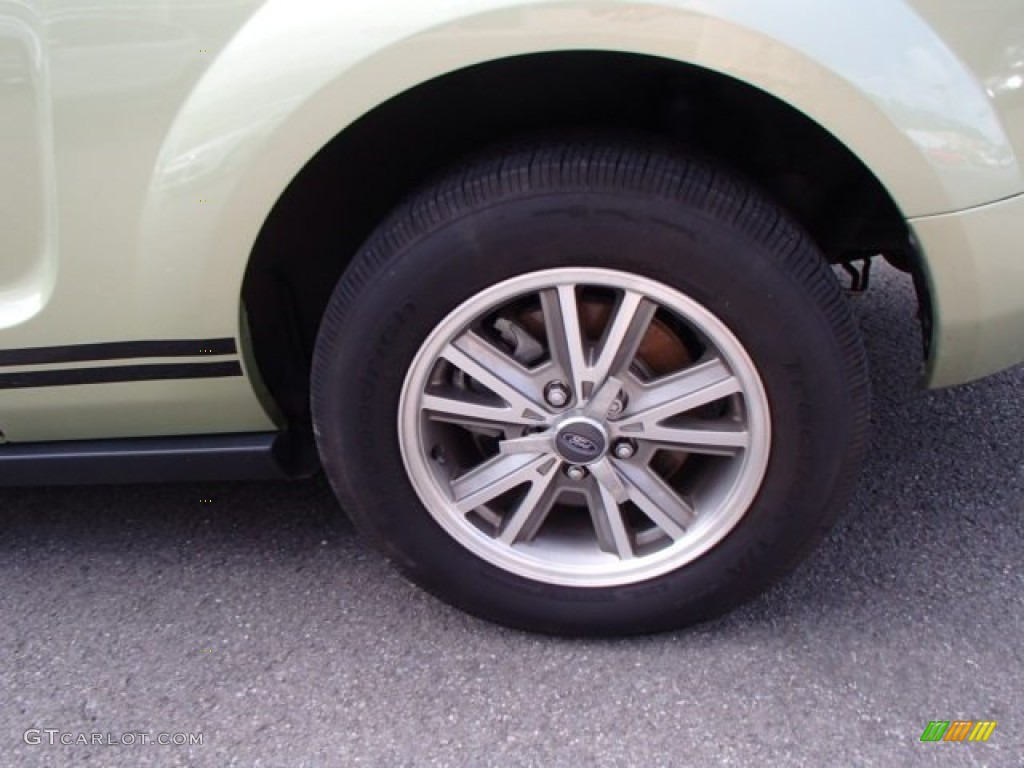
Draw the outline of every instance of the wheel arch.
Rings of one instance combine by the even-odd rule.
[[[332,289],[362,242],[404,197],[449,166],[499,143],[542,134],[595,131],[678,143],[729,167],[762,187],[808,229],[832,262],[884,252],[910,270],[914,265],[904,219],[885,187],[848,149],[816,123],[764,91],[715,72],[673,60],[637,54],[589,50],[534,54],[493,61],[459,70],[416,87],[373,109],[327,143],[293,180],[261,228],[246,269],[243,294],[250,320],[253,358],[274,400],[292,422],[308,423],[309,374],[313,342]],[[751,151],[740,153],[728,148],[757,129],[762,133]],[[797,151],[803,155],[798,168],[790,164]],[[698,103],[704,115],[694,119]]]
[[[659,62],[735,85],[736,91],[760,95],[786,115],[819,126],[817,137],[865,168],[871,199],[899,218],[948,210],[974,202],[970,195],[990,197],[1007,174],[975,191],[923,151],[907,112],[915,107],[913,93],[884,92],[866,72],[828,49],[847,52],[857,29],[822,33],[840,27],[823,16],[780,27],[782,14],[768,14],[745,3],[724,2],[712,13],[691,2],[518,4],[494,10],[491,2],[464,0],[450,5],[443,20],[434,12],[386,0],[378,12],[392,21],[384,30],[367,26],[365,10],[311,3],[306,10],[271,0],[235,38],[181,108],[159,156],[141,224],[139,296],[155,313],[213,312],[226,327],[240,327],[239,296],[248,304],[254,334],[242,344],[255,350],[261,372],[268,379],[302,380],[309,323],[287,315],[298,305],[314,315],[329,289],[352,253],[314,242],[311,278],[284,297],[270,296],[272,285],[252,278],[267,271],[267,248],[293,248],[271,237],[297,203],[327,205],[321,186],[327,167],[344,178],[352,193],[342,226],[355,246],[383,212],[358,196],[359,187],[387,157],[375,155],[367,128],[384,115],[436,115],[437,107],[424,96],[473,72],[498,72],[510,63],[541,57],[599,56]],[[951,76],[969,107],[992,109],[965,81],[964,70],[924,23],[898,0],[873,0],[873,11],[850,19],[863,35],[872,32],[881,7],[906,21],[894,48],[924,46],[933,52],[940,76]],[[422,157],[433,147],[433,138],[412,125],[376,123],[376,128],[411,139]],[[295,386],[267,381],[273,396],[289,416],[302,413],[304,395],[288,393]],[[532,83],[523,78],[502,96],[528,101],[554,73],[548,72]],[[365,161],[358,167],[329,165],[341,148]],[[988,139],[1003,147],[997,121]],[[272,372],[280,352],[289,372]],[[205,201],[204,216],[195,216],[195,199]],[[312,233],[304,229],[300,242],[313,243]],[[419,166],[418,183],[433,169]],[[810,17],[825,13],[812,3]],[[409,155],[391,156],[393,167]]]

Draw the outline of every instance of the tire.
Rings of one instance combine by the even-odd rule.
[[[462,167],[406,202],[378,228],[345,272],[329,302],[316,345],[313,376],[314,423],[323,467],[342,505],[360,530],[415,583],[466,612],[517,628],[559,634],[634,634],[673,629],[717,615],[766,588],[816,544],[846,500],[864,450],[869,400],[867,366],[857,326],[829,266],[800,228],[746,184],[705,163],[660,146],[590,141],[533,145],[499,152]]]

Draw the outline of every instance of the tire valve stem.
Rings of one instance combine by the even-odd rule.
[[[431,451],[431,458],[444,467],[447,463],[447,458],[444,449],[439,445],[435,445]]]

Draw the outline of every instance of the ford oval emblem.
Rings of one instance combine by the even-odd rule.
[[[561,439],[572,449],[590,455],[596,455],[599,451],[599,447],[593,440],[578,434],[569,432],[561,435]]]

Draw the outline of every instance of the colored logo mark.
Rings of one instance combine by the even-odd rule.
[[[925,742],[950,741],[976,741],[983,742],[988,740],[997,725],[997,721],[930,721],[920,739]]]

